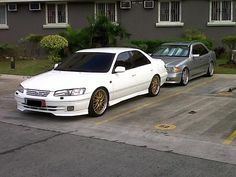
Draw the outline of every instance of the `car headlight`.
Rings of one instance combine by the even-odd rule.
[[[24,87],[21,85],[19,85],[17,89],[17,91],[21,92],[22,94],[24,91]]]
[[[59,96],[57,97],[62,96],[76,96],[83,95],[85,93],[86,89],[87,88],[73,88],[75,89],[70,89],[58,90],[54,92],[54,96]]]
[[[182,71],[183,70],[179,67],[166,67],[167,71],[171,73],[177,73]]]

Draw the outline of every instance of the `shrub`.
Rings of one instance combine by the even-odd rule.
[[[221,56],[226,53],[226,52],[225,48],[220,46],[220,47],[215,48],[214,50],[217,58]]]
[[[20,49],[21,49],[23,53],[21,54],[25,57],[36,58],[40,57],[41,53],[40,52],[40,47],[39,43],[43,37],[43,35],[35,34],[29,34],[29,35],[25,37],[20,40]]]
[[[134,40],[130,42],[131,44],[131,45],[144,51],[147,53],[151,53],[159,46],[163,43],[163,41],[157,40]]]
[[[14,57],[16,54],[16,46],[8,44],[0,44],[0,55],[1,57],[5,57],[9,56]]]
[[[22,40],[29,42],[35,43],[39,43],[43,37],[43,35],[33,34],[31,34],[27,36]]]
[[[88,42],[91,48],[92,47],[99,47],[112,46],[116,46],[117,42],[117,39],[121,39],[128,38],[130,35],[126,30],[119,25],[112,22],[105,16],[99,16],[95,18],[88,18],[89,26],[85,28],[81,31],[83,34],[83,38],[89,40]]]
[[[236,36],[227,36],[223,38],[222,42],[228,46],[230,50],[232,50],[236,48]]]
[[[83,46],[81,46],[81,30],[78,29],[78,30],[73,29],[70,25],[66,30],[65,32],[59,34],[62,36],[67,39],[68,43],[68,49],[70,53],[73,53],[79,49],[83,48]]]
[[[205,34],[198,30],[194,29],[188,29],[184,32],[183,36],[183,40],[186,41],[196,41],[201,42],[206,45],[209,49],[212,49],[213,45],[213,44],[212,40],[208,38]]]
[[[47,49],[49,52],[49,54],[48,59],[49,59],[55,63],[60,62],[61,60],[61,58],[59,54],[61,50],[66,48],[67,46],[68,48],[68,41],[63,37],[59,35],[49,35],[44,37],[43,37],[41,41],[40,42],[40,46],[43,48]]]

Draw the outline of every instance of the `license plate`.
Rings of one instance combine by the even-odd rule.
[[[36,100],[26,99],[25,101],[28,106],[41,107],[45,107],[46,105],[45,106],[45,101],[43,100]]]

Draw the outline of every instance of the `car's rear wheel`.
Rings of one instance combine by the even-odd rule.
[[[213,76],[214,72],[214,66],[212,62],[210,62],[207,72],[207,74],[206,75],[210,77]]]
[[[89,106],[89,115],[95,117],[96,117],[100,116],[104,114],[108,106],[108,96],[107,91],[103,88],[99,88],[97,89],[96,89],[92,95]]]
[[[148,92],[149,90],[148,95],[153,97],[158,95],[160,91],[160,79],[156,74],[152,79],[148,90]]]
[[[180,84],[184,86],[188,84],[189,80],[189,70],[186,68],[184,68],[182,72],[181,80]]]

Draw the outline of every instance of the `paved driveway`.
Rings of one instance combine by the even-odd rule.
[[[236,164],[236,90],[233,89],[236,87],[236,75],[214,75],[212,78],[204,77],[191,81],[188,86],[183,87],[174,85],[164,85],[161,90],[160,95],[154,98],[143,96],[138,97],[121,103],[108,109],[105,115],[99,118],[91,118],[86,116],[72,117],[57,117],[48,114],[34,113],[24,113],[17,111],[13,95],[14,91],[17,86],[24,78],[20,78],[0,76],[0,121],[2,122],[48,130],[64,133],[68,133],[87,137],[91,137],[130,144],[139,146],[143,146],[157,150],[170,152],[206,159]],[[230,88],[233,92],[227,92]]]

